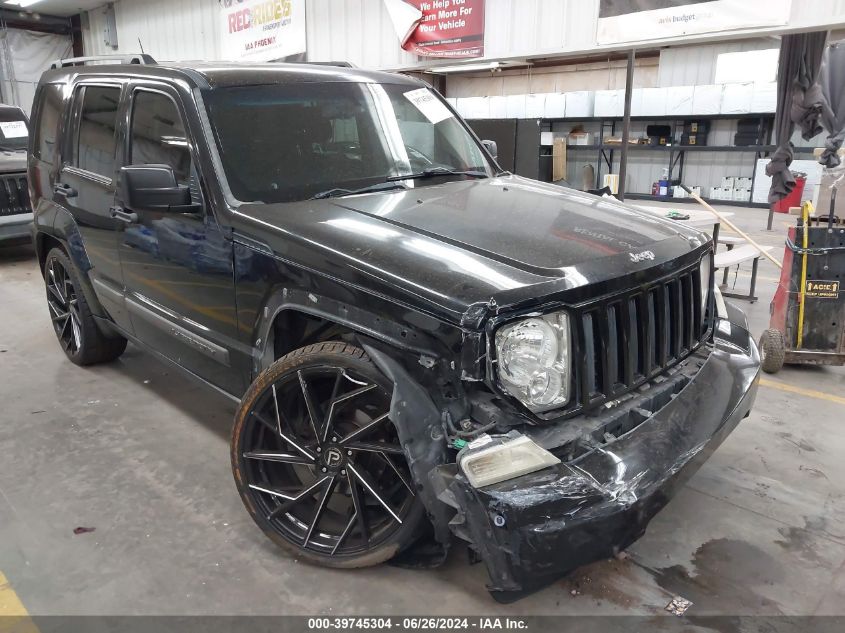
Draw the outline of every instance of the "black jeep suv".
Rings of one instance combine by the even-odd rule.
[[[90,66],[82,59],[59,61],[43,75],[37,90],[29,167],[35,238],[55,333],[70,361],[82,365],[116,359],[130,340],[238,402],[230,450],[236,484],[248,512],[271,539],[296,557],[335,568],[373,565],[397,556],[416,562],[443,560],[453,538],[466,540],[488,568],[495,597],[508,600],[635,541],[684,477],[688,477],[750,410],[756,393],[759,359],[742,313],[722,301],[712,284],[712,241],[698,232],[606,199],[513,176],[497,167],[492,143],[481,143],[441,97],[424,83],[400,75],[318,65],[162,64],[143,56]]]

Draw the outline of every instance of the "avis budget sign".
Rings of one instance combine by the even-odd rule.
[[[403,44],[404,49],[422,56],[446,58],[471,58],[484,56],[484,26],[485,22],[484,9],[484,0],[406,0],[406,2],[419,10],[422,14],[415,29]]]
[[[232,60],[245,59],[255,61],[268,61],[281,59],[291,55],[306,52],[305,0],[222,0],[221,7],[220,23],[222,31],[222,58]]]

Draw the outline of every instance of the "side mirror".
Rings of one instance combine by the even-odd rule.
[[[193,212],[197,210],[197,206],[192,204],[190,191],[187,186],[177,184],[173,170],[169,165],[150,164],[125,166],[121,170],[121,190],[124,207],[136,211],[150,210],[164,212]]]
[[[482,140],[482,144],[488,152],[494,159],[498,159],[498,150],[496,141],[490,140]]]

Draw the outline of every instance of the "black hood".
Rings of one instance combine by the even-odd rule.
[[[346,257],[351,269],[368,275],[368,287],[374,276],[392,288],[424,296],[459,313],[472,304],[493,299],[502,306],[600,282],[619,279],[675,260],[696,251],[705,240],[699,232],[610,200],[522,178],[512,177],[460,181],[399,191],[289,204],[251,204],[242,206],[239,212],[276,230],[279,239],[267,244],[278,256],[291,249],[289,237],[302,242],[301,257],[313,260],[315,269],[331,265],[338,255]],[[315,260],[315,248],[328,251]],[[269,232],[260,232],[265,242]]]

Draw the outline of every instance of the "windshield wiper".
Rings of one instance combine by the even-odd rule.
[[[357,189],[335,188],[325,191],[316,194],[310,198],[311,200],[322,199],[374,192],[401,189],[406,188],[398,182],[387,181]]]
[[[473,178],[488,178],[489,176],[486,172],[474,170],[460,170],[443,167],[429,167],[418,173],[396,176],[389,178],[389,181],[396,181],[414,179],[421,179],[453,175],[465,176]]]

